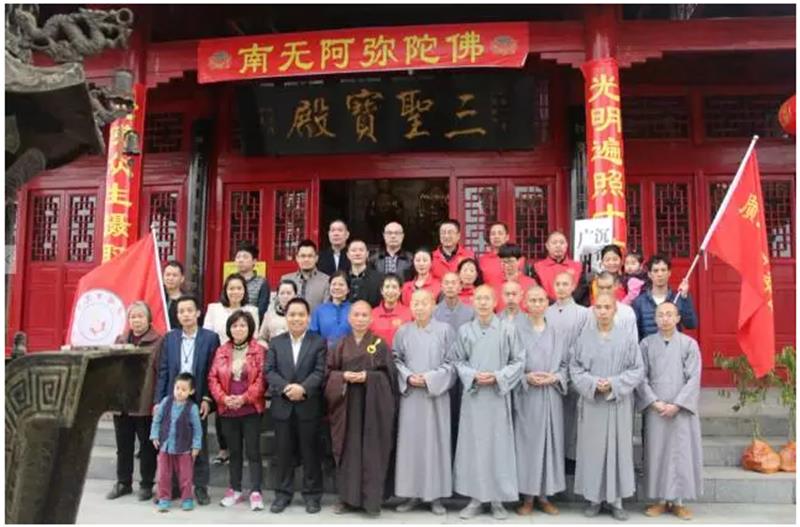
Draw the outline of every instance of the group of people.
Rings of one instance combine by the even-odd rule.
[[[460,223],[448,219],[440,225],[440,247],[405,252],[402,225],[392,221],[384,227],[384,247],[370,257],[366,242],[350,237],[345,222],[336,219],[329,228],[330,249],[320,252],[310,239],[299,243],[295,255],[298,271],[282,276],[272,301],[267,281],[256,273],[257,248],[244,243],[236,254],[238,272],[226,277],[220,299],[202,311],[196,298],[184,293],[182,265],[170,261],[163,273],[172,330],[162,337],[153,333],[148,305],[137,301],[128,308],[129,329],[118,342],[155,347],[152,415],[115,415],[118,450],[117,480],[109,499],[132,492],[134,435],[140,437],[141,500],[150,500],[158,466],[158,510],[167,511],[175,498],[187,510],[210,502],[207,416],[215,411],[220,452],[214,462],[230,464],[230,484],[219,504],[228,507],[249,499],[252,510],[264,509],[260,444],[261,416],[268,406],[275,427],[277,486],[270,511],[281,513],[293,500],[295,459],[303,465],[302,496],[308,513],[319,512],[322,492],[322,458],[331,454],[336,468],[337,514],[358,508],[375,517],[388,495],[406,499],[396,510],[404,512],[427,502],[435,515],[446,513],[442,499],[457,493],[471,499],[459,517],[474,518],[488,502],[494,519],[507,518],[503,502],[519,502],[518,515],[532,514],[535,504],[548,515],[560,512],[550,498],[566,489],[566,474],[575,473],[574,492],[587,498],[586,516],[597,516],[605,505],[616,520],[628,519],[621,500],[635,493],[633,441],[635,411],[644,412],[644,493],[655,502],[644,511],[649,517],[669,512],[688,520],[692,514],[683,502],[702,493],[702,450],[698,415],[701,363],[697,342],[680,330],[697,326],[687,283],[671,291],[669,258],[655,255],[643,269],[643,258],[610,245],[602,250],[602,272],[590,278],[568,254],[565,234],[552,231],[546,242],[548,257],[529,265],[502,222],[489,228],[491,250],[478,258],[460,243]],[[242,491],[244,456],[249,464],[249,496]]]

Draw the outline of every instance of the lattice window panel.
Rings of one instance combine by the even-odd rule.
[[[40,262],[53,261],[57,260],[57,247],[59,212],[61,201],[60,196],[35,196],[33,202],[33,226],[31,256],[31,260]]]
[[[144,138],[145,144],[145,152],[150,153],[160,153],[181,151],[183,145],[184,125],[184,114],[179,112],[164,112],[162,113],[149,113],[146,118]]]
[[[274,257],[276,261],[285,260],[292,260],[297,246],[305,236],[306,228],[307,192],[303,190],[278,190],[276,194],[276,209],[274,245]]]
[[[498,186],[490,185],[483,186],[475,185],[464,186],[464,193],[462,203],[464,209],[463,244],[479,254],[485,252],[488,247],[488,230],[490,225],[498,219]]]
[[[704,116],[706,136],[712,138],[743,137],[751,137],[754,133],[762,137],[780,137],[784,135],[777,118],[777,114],[780,106],[785,99],[786,95],[749,95],[747,96],[710,96],[704,98]]]
[[[626,184],[627,247],[629,251],[636,252],[642,254],[643,248],[641,198],[641,184]]]
[[[691,232],[689,188],[688,184],[677,183],[655,184],[655,214],[656,252],[671,258],[682,258],[691,256]]]
[[[95,216],[97,201],[96,195],[71,195],[70,199],[69,230],[67,249],[68,253],[68,261],[77,262],[90,262],[94,261],[95,230],[96,226]]]
[[[793,254],[793,223],[794,213],[792,184],[788,181],[762,181],[762,190],[764,201],[764,210],[767,227],[767,234],[770,251],[770,258],[791,258]],[[715,182],[710,184],[709,191],[711,205],[709,222],[712,222],[717,211],[721,205],[729,186],[728,182]]]
[[[261,196],[259,191],[237,191],[231,193],[230,220],[230,243],[229,252],[232,261],[236,254],[238,245],[243,241],[251,242],[259,246],[259,227],[261,211]]]
[[[148,225],[156,230],[159,257],[162,262],[178,259],[178,205],[179,195],[177,191],[161,191],[150,194]]]
[[[516,239],[521,248],[523,253],[528,260],[534,260],[544,258],[547,254],[545,244],[549,232],[548,199],[548,188],[543,185],[524,185],[522,186],[515,186],[514,191]]]
[[[622,99],[623,135],[626,139],[677,138],[689,138],[689,109],[686,97],[678,96],[665,96],[663,97],[627,97]]]

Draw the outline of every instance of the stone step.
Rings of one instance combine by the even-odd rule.
[[[707,503],[756,503],[761,504],[776,503],[789,504],[796,503],[795,474],[782,472],[768,475],[745,471],[737,467],[707,466],[704,469],[704,491],[702,497],[696,501]],[[109,489],[115,478],[115,449],[108,447],[94,447],[88,471],[87,478],[109,481]],[[224,488],[228,486],[228,466],[211,465],[210,487]],[[265,458],[263,464],[265,490],[275,489],[275,471],[271,469],[273,461],[269,458]],[[332,466],[326,463],[323,467],[325,493],[335,493],[335,480]],[[568,491],[562,494],[559,498],[565,501],[580,501],[582,498],[573,494],[573,476],[567,476]],[[637,479],[637,494],[633,501],[644,502],[648,501],[641,491],[643,484],[641,475]],[[296,471],[295,485],[298,490],[301,486],[301,468]],[[248,464],[245,460],[244,478],[243,485],[247,488]],[[137,468],[133,477],[139,477]]]
[[[750,442],[752,438],[749,434],[735,436],[703,436],[703,458],[705,466],[739,466],[742,451]],[[100,422],[94,444],[98,447],[116,449],[116,443],[112,422]],[[262,432],[261,437],[261,452],[267,458],[275,455],[274,431],[269,429]],[[208,431],[209,452],[214,456],[218,451],[218,442],[213,424]],[[768,436],[763,438],[778,452],[786,442],[785,436]],[[641,438],[637,435],[634,439],[634,458],[638,463],[642,456]]]

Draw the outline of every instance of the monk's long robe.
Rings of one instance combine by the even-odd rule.
[[[396,373],[392,356],[385,343],[369,331],[358,345],[352,334],[346,335],[328,355],[327,360],[325,394],[330,422],[333,452],[336,465],[337,490],[342,501],[354,507],[362,507],[369,511],[378,511],[381,505],[394,442],[394,430],[396,410]],[[359,372],[367,371],[366,383],[346,383],[343,377],[345,371]]]
[[[455,379],[454,359],[456,340],[455,332],[448,324],[431,319],[425,328],[421,328],[414,322],[407,323],[400,327],[394,338],[394,353],[400,397],[397,450],[395,474],[395,496],[411,498],[419,498],[428,501],[450,496],[452,492],[452,464],[449,390]],[[423,374],[427,385],[423,388],[415,387],[407,383],[411,374]]]
[[[548,307],[545,314],[548,324],[552,326],[556,333],[557,341],[564,345],[567,355],[567,365],[573,352],[575,343],[577,339],[587,322],[589,314],[589,309],[576,303],[571,298],[565,305],[553,304]],[[568,390],[563,402],[564,409],[563,413],[565,448],[565,457],[572,460],[576,459],[577,431],[577,410],[578,394],[570,380],[568,384]]]
[[[454,468],[454,488],[457,493],[482,501],[510,501],[518,499],[516,463],[511,402],[511,393],[521,379],[523,366],[523,350],[517,330],[512,324],[500,321],[495,315],[485,328],[477,319],[459,328],[456,367],[459,377],[464,387],[462,398],[458,440]],[[496,384],[480,387],[474,378],[478,372],[492,372],[496,377]]]
[[[514,409],[514,426],[519,492],[531,496],[547,496],[566,490],[564,458],[563,399],[567,391],[567,356],[564,346],[558,342],[555,331],[549,322],[542,332],[536,331],[528,319],[517,326],[525,351],[525,362],[522,380],[514,391],[513,405]],[[557,383],[545,386],[535,386],[528,383],[526,376],[530,372],[543,372],[555,374],[558,379]]]
[[[636,338],[615,324],[607,336],[601,336],[596,326],[588,325],[578,338],[570,364],[570,373],[580,397],[578,404],[578,438],[575,483],[575,493],[580,494],[592,502],[612,501],[634,495],[635,483],[633,456],[633,421],[634,401],[633,392],[644,378],[644,367]],[[612,390],[604,394],[596,391],[598,381],[602,378],[609,380]]]
[[[702,469],[703,465],[700,419],[697,413],[700,393],[701,355],[697,342],[690,336],[676,331],[668,342],[658,333],[648,336],[640,344],[646,377],[637,389],[640,407],[645,413],[645,490],[647,497],[654,499],[694,499],[702,495],[703,485]],[[679,406],[681,410],[673,417],[662,417],[650,405],[657,400]]]

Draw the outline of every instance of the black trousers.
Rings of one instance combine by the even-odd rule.
[[[294,476],[296,453],[298,448],[303,467],[303,483],[302,494],[305,500],[320,500],[323,490],[323,484],[321,464],[320,429],[320,418],[300,420],[294,412],[288,420],[274,420],[276,436],[276,447],[277,479],[276,497],[292,498],[294,491]]]
[[[242,492],[243,452],[246,454],[249,466],[250,485],[251,491],[261,491],[262,479],[262,468],[260,448],[261,415],[256,413],[240,417],[218,417],[222,430],[227,437],[230,456],[229,469],[230,487],[237,491]]]
[[[116,439],[117,451],[117,482],[131,486],[133,479],[135,443],[137,436],[140,444],[140,488],[153,488],[156,471],[156,464],[157,452],[149,438],[152,421],[152,416],[134,416],[125,413],[113,416],[113,421]]]
[[[219,449],[220,450],[228,450],[227,442],[224,431],[219,418],[219,414],[217,413],[215,421],[215,428]]]
[[[194,469],[193,482],[196,487],[202,487],[207,489],[209,483],[210,477],[209,457],[208,450],[207,438],[208,418],[204,419],[201,419],[202,437],[202,446],[199,455],[195,458],[194,465]]]

